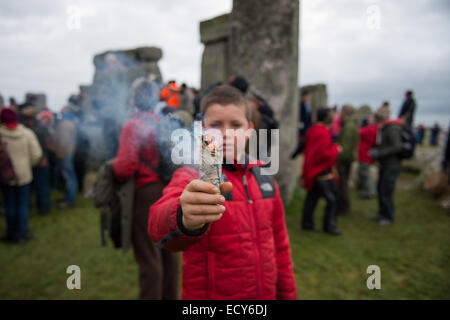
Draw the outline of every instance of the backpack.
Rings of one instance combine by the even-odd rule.
[[[131,246],[131,225],[134,196],[134,178],[126,183],[120,184],[115,180],[112,165],[114,158],[103,164],[100,169],[94,187],[94,194],[93,196],[94,204],[100,211],[100,222],[101,240],[102,246],[106,246],[107,242],[106,238],[109,237],[116,249],[121,248],[124,254],[128,251]]]
[[[6,148],[6,143],[3,142],[0,135],[0,185],[9,185],[13,182],[17,182],[17,176],[16,176],[12,162]]]
[[[102,165],[98,172],[97,179],[94,186],[94,204],[100,211],[100,224],[102,247],[107,245],[106,237],[109,237],[116,249],[121,248],[124,253],[128,251],[131,245],[131,225],[134,196],[134,179],[122,184],[115,180],[112,165],[115,159],[111,159]],[[179,127],[176,117],[165,116],[158,123],[147,121],[150,125],[154,126],[157,133],[157,145],[158,149],[159,165],[156,167],[147,161],[139,154],[140,161],[148,166],[157,173],[164,184],[169,182],[175,170],[178,166],[167,160],[171,152],[171,142],[170,140],[171,130]]]
[[[403,125],[401,131],[401,135],[402,149],[400,154],[400,158],[403,159],[409,159],[413,157],[414,155],[415,148],[416,142],[416,138],[413,131],[412,130],[408,125]]]
[[[258,104],[258,112],[260,113],[264,128],[269,130],[273,129],[277,129],[279,128],[279,124],[275,118],[275,116],[272,108],[264,98],[259,95],[255,93],[252,93],[253,97],[254,97]]]

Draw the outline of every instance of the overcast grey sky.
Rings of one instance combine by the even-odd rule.
[[[21,1],[1,0],[0,5],[0,93],[5,97],[14,96],[21,102],[26,91],[46,92],[50,108],[57,110],[64,104],[69,94],[76,92],[79,84],[91,84],[95,67],[92,62],[93,55],[110,49],[121,49],[150,45],[161,47],[165,53],[159,64],[165,79],[172,78],[198,88],[200,81],[200,63],[203,46],[199,41],[199,21],[231,11],[232,0],[170,0],[143,0],[131,1],[109,0],[25,0]],[[337,1],[315,0],[302,0],[301,5],[301,52],[299,81],[302,85],[321,82],[328,84],[329,105],[350,102],[358,106],[365,103],[377,108],[383,100],[390,100],[394,114],[401,103],[405,89],[414,89],[418,104],[418,118],[427,125],[437,121],[446,126],[450,118],[450,41],[450,0],[341,0]],[[71,10],[74,6],[81,10],[80,29],[69,28]]]

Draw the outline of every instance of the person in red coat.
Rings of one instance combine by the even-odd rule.
[[[133,104],[136,110],[136,114],[124,125],[121,134],[118,153],[113,163],[113,170],[115,178],[120,182],[125,182],[135,177],[135,195],[134,199],[131,234],[133,250],[139,269],[139,298],[148,300],[177,299],[178,295],[179,256],[166,250],[157,248],[148,236],[147,229],[149,207],[161,197],[164,186],[158,174],[154,169],[158,167],[159,157],[155,128],[159,118],[153,111],[159,100],[159,88],[155,83],[141,78],[133,82]]]
[[[151,239],[168,250],[183,251],[182,286],[182,299],[296,299],[297,295],[289,242],[284,215],[284,210],[278,187],[274,179],[261,173],[262,162],[239,164],[237,160],[245,151],[245,146],[233,143],[243,131],[231,131],[226,129],[245,130],[253,127],[250,117],[249,107],[245,98],[239,90],[227,85],[216,87],[201,100],[201,109],[204,115],[203,125],[206,129],[215,128],[221,131],[223,136],[223,149],[230,164],[223,165],[222,174],[225,182],[221,184],[221,192],[212,184],[199,180],[199,172],[193,168],[185,167],[177,170],[169,184],[164,190],[162,198],[150,208],[148,229]]]
[[[358,159],[358,173],[360,192],[360,197],[366,199],[375,197],[375,186],[372,177],[370,173],[370,168],[373,161],[370,156],[369,151],[375,146],[378,127],[374,122],[373,115],[368,120],[367,125],[360,128],[359,131]]]
[[[333,122],[333,116],[330,108],[320,108],[317,112],[317,123],[311,127],[306,136],[304,154],[305,157],[302,177],[303,181],[303,185],[307,191],[307,196],[304,204],[303,213],[301,224],[303,230],[317,231],[314,225],[313,216],[314,211],[319,198],[324,197],[327,202],[323,223],[323,231],[333,235],[338,235],[342,232],[336,227],[336,216],[338,204],[338,192],[333,171],[336,164],[338,154],[343,149],[337,144],[333,143],[329,128]]]

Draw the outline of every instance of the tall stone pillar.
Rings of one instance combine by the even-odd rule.
[[[200,40],[205,46],[203,53],[201,67],[201,89],[205,90],[212,84],[219,82],[226,83],[228,75],[228,46],[229,24],[229,18],[230,14],[225,14],[209,20],[203,21],[200,24]]]
[[[328,101],[327,88],[325,84],[314,84],[310,85],[306,85],[301,87],[299,91],[299,95],[301,96],[301,92],[308,91],[311,97],[311,101],[310,103],[314,113],[315,112],[319,109],[319,108],[328,106]]]
[[[299,33],[299,0],[234,0],[230,19],[229,52],[229,73],[241,75],[245,77],[254,89],[260,92],[266,97],[273,108],[280,123],[280,169],[277,178],[282,196],[285,203],[289,202],[296,184],[299,170],[296,161],[290,160],[290,155],[296,147],[297,143],[298,95],[298,67],[299,53],[298,49]]]

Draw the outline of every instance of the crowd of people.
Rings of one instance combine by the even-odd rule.
[[[222,214],[226,207],[229,212],[245,211],[245,224],[249,222],[251,212],[261,210],[261,202],[255,200],[252,211],[243,209],[240,204],[236,207],[232,204],[223,204],[225,198],[215,195],[224,208],[221,212],[217,211],[217,205],[213,205],[214,195],[203,194],[208,184],[200,181],[192,168],[183,168],[174,172],[172,180],[166,181],[159,170],[162,151],[156,151],[161,144],[154,131],[165,115],[172,114],[181,119],[181,114],[190,121],[182,121],[185,128],[195,119],[202,119],[206,127],[220,129],[224,135],[226,129],[265,128],[273,128],[278,126],[273,111],[263,97],[249,90],[249,85],[244,78],[233,76],[227,85],[217,83],[213,85],[201,96],[194,92],[193,99],[183,99],[182,93],[186,88],[178,88],[174,80],[160,90],[156,84],[145,79],[139,79],[133,86],[132,104],[136,111],[132,118],[124,125],[120,139],[118,154],[113,163],[113,172],[118,181],[125,182],[134,178],[135,190],[132,229],[132,244],[135,257],[139,267],[140,299],[176,299],[178,295],[178,284],[179,256],[171,251],[189,250],[185,257],[196,255],[196,252],[206,252],[204,247],[207,239],[217,233],[216,245],[206,250],[220,250],[224,241],[228,241],[231,248],[224,254],[231,256],[238,253],[241,244],[238,236],[232,242],[223,235],[235,233],[229,228],[237,222],[224,218],[224,226],[220,227],[220,222],[215,224],[219,231],[209,231],[210,236],[206,237],[208,223],[201,223],[203,218],[212,223],[214,214]],[[183,298],[214,298],[240,296],[241,280],[240,275],[233,271],[228,278],[230,284],[215,292],[203,284],[193,287],[190,283],[197,281],[195,274],[183,272]],[[292,298],[296,296],[286,232],[283,220],[283,211],[279,194],[274,193],[269,203],[273,202],[271,211],[276,211],[278,222],[279,240],[284,252],[282,257],[271,255],[270,259],[282,259],[287,276],[284,284],[286,292],[278,292],[279,297],[283,296]],[[248,174],[251,167],[242,168],[237,165],[229,169],[224,167],[224,173],[228,181],[232,181],[234,191],[240,185],[244,189],[242,179],[244,171]],[[185,258],[183,270],[192,269],[203,265],[205,269],[207,261],[202,256],[193,259]],[[254,196],[257,186],[252,178],[246,188],[248,193],[233,194],[234,202],[245,196]],[[254,298],[277,298],[277,289],[272,285],[269,291],[260,289]],[[217,279],[223,278],[220,272],[224,272],[218,261],[217,269],[210,264],[208,272],[217,272]],[[149,214],[149,207],[158,207],[156,203],[163,203],[160,213]],[[155,244],[167,235],[165,248],[160,248]],[[242,256],[242,267],[249,266],[250,261]],[[255,248],[256,244],[254,240],[247,240],[248,246]],[[268,276],[268,271],[259,271],[259,277]],[[178,229],[182,236],[172,240]],[[169,190],[171,190],[170,199],[165,200]],[[224,190],[232,187],[225,182]],[[258,232],[258,226],[253,226],[254,232]],[[267,219],[276,213],[269,212]],[[275,265],[271,265],[272,273],[275,269]],[[228,106],[224,110],[219,106]],[[165,108],[160,109],[162,102]],[[183,105],[184,100],[190,102]]]
[[[14,98],[10,98],[9,105],[1,109],[1,121],[0,132],[2,161],[1,170],[8,173],[3,175],[1,181],[3,197],[2,210],[5,214],[7,223],[7,231],[2,241],[10,243],[24,243],[35,237],[28,229],[28,218],[32,194],[35,195],[38,213],[42,215],[48,214],[51,210],[51,188],[64,190],[65,196],[58,202],[58,208],[63,209],[74,206],[79,188],[77,173],[74,168],[74,157],[78,151],[75,147],[83,148],[83,144],[78,142],[79,136],[77,132],[78,110],[76,105],[70,105],[66,107],[59,113],[53,113],[45,106],[37,106],[33,98],[19,106]]]
[[[120,184],[133,180],[134,192],[131,228],[132,249],[139,268],[139,299],[178,299],[180,257],[174,251],[183,251],[182,282],[182,298],[190,299],[295,299],[297,295],[283,205],[277,183],[273,177],[261,175],[262,162],[240,164],[237,160],[246,153],[245,146],[235,145],[231,157],[223,166],[221,190],[201,180],[195,166],[174,167],[168,179],[161,173],[161,164],[167,160],[162,155],[160,139],[170,139],[170,135],[161,132],[159,124],[168,117],[176,119],[177,127],[190,128],[194,120],[201,120],[205,129],[215,128],[223,133],[224,148],[239,137],[231,136],[228,129],[277,129],[278,123],[272,108],[260,93],[250,90],[251,86],[243,77],[233,75],[226,84],[216,83],[202,93],[171,81],[163,85],[146,77],[133,81],[130,96],[131,115],[114,135],[108,122],[103,123],[105,136],[114,146],[112,169],[115,180]],[[300,226],[305,231],[319,231],[314,224],[314,210],[320,198],[326,199],[322,230],[331,235],[343,234],[337,225],[337,217],[352,213],[349,188],[352,164],[357,161],[360,197],[364,199],[378,197],[379,210],[372,218],[381,225],[392,224],[395,217],[394,192],[402,161],[413,146],[405,149],[404,133],[411,132],[416,106],[412,92],[408,91],[398,118],[392,120],[389,102],[385,103],[360,124],[353,119],[357,108],[347,103],[341,109],[324,107],[314,111],[310,104],[311,94],[303,90],[299,107],[298,145],[291,159],[301,154],[304,159],[301,175],[306,194]],[[80,129],[79,122],[83,121],[80,96],[72,96],[59,115],[42,106],[17,105],[13,99],[1,110],[0,149],[1,180],[7,229],[2,241],[10,243],[25,243],[34,237],[27,228],[31,193],[35,192],[39,214],[47,214],[51,211],[50,188],[63,189],[66,196],[57,204],[61,210],[76,205],[77,193],[82,188],[89,142]],[[378,183],[376,187],[370,171],[376,161],[379,165]]]
[[[409,157],[414,150],[414,138],[410,133],[409,141],[404,141],[405,132],[404,128],[411,128],[416,108],[416,104],[411,90],[406,92],[405,99],[397,119],[390,119],[391,114],[389,103],[385,102],[372,115],[365,117],[361,123],[357,123],[353,118],[356,111],[355,107],[349,104],[343,105],[339,113],[336,108],[319,108],[315,115],[315,122],[312,117],[309,92],[303,91],[300,106],[300,124],[298,146],[292,158],[304,152],[304,161],[302,173],[303,185],[307,191],[307,195],[304,205],[301,226],[304,230],[320,231],[314,226],[313,213],[319,198],[323,197],[327,203],[324,214],[323,231],[333,235],[339,235],[343,232],[337,228],[337,216],[345,216],[351,212],[351,203],[349,195],[349,181],[352,165],[356,161],[358,165],[358,183],[361,199],[368,199],[378,196],[379,209],[372,219],[382,225],[390,225],[394,220],[395,214],[394,197],[395,183],[400,171],[402,159]],[[374,161],[379,163],[378,180],[376,188],[370,171]],[[405,142],[410,144],[405,151]],[[406,133],[413,131],[406,129]]]

